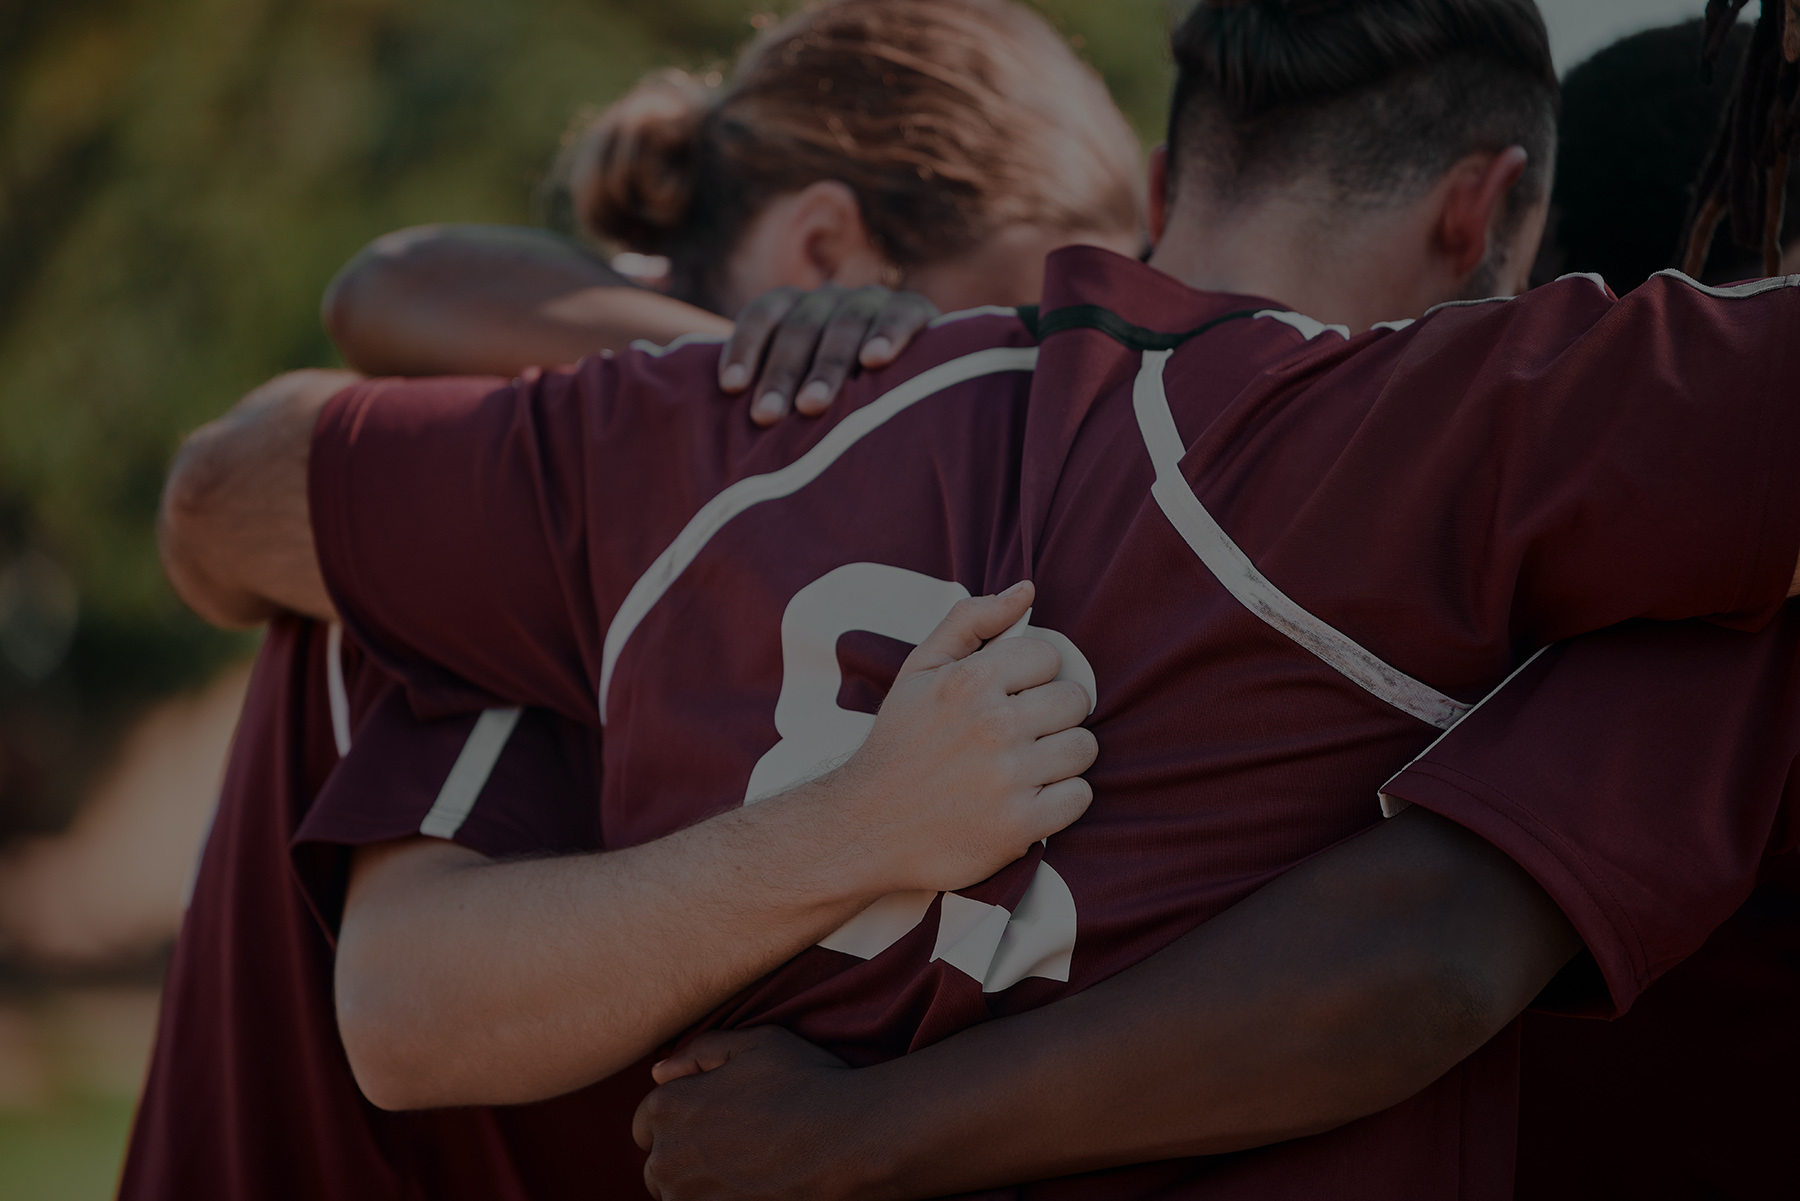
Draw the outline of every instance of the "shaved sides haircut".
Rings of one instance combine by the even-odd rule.
[[[1554,156],[1559,90],[1545,26],[1533,0],[1200,0],[1174,34],[1173,51],[1178,68],[1169,126],[1170,187],[1200,185],[1228,204],[1252,199],[1267,188],[1315,176],[1331,190],[1330,203],[1367,208],[1403,202],[1424,191],[1463,155],[1521,145],[1531,157],[1524,177],[1507,200],[1511,219],[1548,193]]]

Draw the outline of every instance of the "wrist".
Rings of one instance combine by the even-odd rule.
[[[904,1085],[904,1058],[844,1073],[849,1087],[834,1099],[832,1119],[841,1137],[835,1155],[836,1175],[830,1195],[856,1201],[900,1201],[920,1194],[908,1188],[908,1181],[919,1177],[919,1159],[930,1154],[919,1119],[928,1107],[916,1093],[909,1097]]]
[[[884,852],[884,840],[869,822],[861,785],[840,767],[741,810],[749,818],[773,823],[774,840],[780,852],[769,861],[785,864],[807,897],[821,905],[863,907],[897,890],[891,854]]]

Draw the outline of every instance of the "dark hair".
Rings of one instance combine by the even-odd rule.
[[[772,199],[822,180],[839,180],[854,189],[871,236],[890,263],[903,270],[957,256],[1005,226],[1025,223],[1068,232],[1138,229],[1139,145],[1099,79],[1042,18],[1010,0],[834,0],[768,28],[745,51],[729,84],[712,87],[677,71],[655,74],[593,122],[577,151],[574,172],[576,217],[590,233],[623,249],[669,257],[672,292],[705,303],[717,296],[720,269],[749,219]]]
[[[1674,262],[1682,241],[1694,183],[1725,108],[1736,65],[1742,61],[1751,34],[1745,24],[1730,32],[1722,66],[1710,79],[1700,66],[1705,27],[1698,19],[1631,35],[1613,43],[1572,69],[1565,78],[1553,206],[1553,225],[1538,275],[1547,277],[1571,271],[1598,273],[1622,294]],[[1711,246],[1703,277],[1712,281],[1746,278],[1760,271],[1756,254],[1720,238]]]
[[[1693,275],[1703,270],[1720,220],[1729,215],[1733,238],[1740,247],[1762,249],[1762,275],[1778,274],[1782,257],[1782,236],[1790,174],[1800,143],[1800,40],[1800,4],[1766,0],[1740,61],[1724,116],[1696,182],[1688,235],[1681,254],[1683,268]],[[1710,71],[1725,55],[1747,0],[1709,0],[1704,19],[1704,60]]]
[[[1559,91],[1545,27],[1533,0],[1201,0],[1173,36],[1178,74],[1170,117],[1171,183],[1200,166],[1216,195],[1232,200],[1296,176],[1323,171],[1341,203],[1370,203],[1427,187],[1465,153],[1522,145],[1530,156],[1525,177],[1507,200],[1515,216],[1548,191]]]

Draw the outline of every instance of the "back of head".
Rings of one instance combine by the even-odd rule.
[[[1425,191],[1460,157],[1520,144],[1530,155],[1526,174],[1509,199],[1509,213],[1518,214],[1548,191],[1555,145],[1558,87],[1545,26],[1533,0],[1200,0],[1173,37],[1178,76],[1170,119],[1171,187],[1203,186],[1228,204],[1301,179],[1326,183],[1332,206],[1359,208],[1407,200]]]
[[[1139,223],[1137,142],[1098,78],[1042,18],[1010,0],[831,0],[767,29],[746,49],[730,82],[712,89],[676,72],[655,75],[595,121],[576,158],[576,215],[590,232],[624,249],[669,257],[672,292],[704,304],[715,298],[724,262],[750,219],[772,199],[822,180],[839,180],[855,191],[868,232],[887,261],[902,270],[953,258],[1007,225],[1023,224],[1072,233],[1134,231]]]
[[[1634,34],[1604,48],[1571,70],[1565,80],[1552,232],[1539,268],[1543,276],[1575,271],[1599,273],[1621,294],[1674,263],[1682,242],[1694,185],[1729,98],[1734,75],[1750,42],[1750,27],[1743,23],[1730,32],[1717,71],[1702,70],[1704,23],[1695,20]],[[1715,239],[1702,276],[1712,283],[1760,275],[1758,254],[1722,237]],[[1800,202],[1800,191],[1789,185],[1790,223]]]

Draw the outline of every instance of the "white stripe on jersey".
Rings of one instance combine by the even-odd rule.
[[[461,752],[449,772],[437,798],[418,829],[422,835],[445,839],[453,839],[472,811],[519,719],[521,711],[517,708],[487,710],[479,716]]]
[[[936,329],[949,324],[964,320],[986,316],[1003,317],[1018,319],[1019,313],[1016,307],[986,305],[962,310],[958,310],[943,314],[931,320],[927,325],[927,329]]]
[[[742,479],[721,491],[701,508],[630,590],[606,631],[597,699],[600,719],[605,722],[609,686],[619,655],[635,629],[719,530],[733,518],[757,504],[786,497],[804,487],[864,437],[916,403],[965,381],[996,373],[1034,371],[1038,355],[1037,347],[999,347],[980,351],[937,365],[896,386],[868,405],[848,415],[805,454],[780,470]]]
[[[1383,817],[1391,818],[1409,807],[1410,803],[1387,794],[1386,787],[1434,750],[1460,723],[1502,692],[1520,674],[1548,649],[1548,645],[1541,647],[1515,669],[1501,682],[1426,747],[1410,760],[1407,765],[1391,775],[1378,793],[1378,799]]]
[[[654,358],[660,358],[688,346],[697,345],[724,344],[729,338],[725,335],[696,331],[682,334],[666,344],[658,344],[645,339],[634,340],[630,345],[631,350],[642,353]]]
[[[342,659],[343,630],[341,624],[333,622],[329,625],[327,643],[327,687],[329,707],[335,744],[340,759],[348,754],[352,744],[349,708]]]
[[[1326,324],[1298,312],[1269,309],[1253,313],[1253,318],[1260,319],[1267,318],[1285,324],[1298,331],[1309,342],[1328,332],[1347,340],[1350,335],[1349,327],[1339,324]]]
[[[1134,411],[1156,474],[1151,493],[1181,536],[1227,591],[1261,619],[1361,687],[1395,707],[1437,727],[1450,729],[1470,708],[1390,666],[1286,596],[1262,574],[1205,509],[1179,469],[1186,451],[1169,408],[1163,382],[1163,370],[1173,351],[1145,351],[1133,393]]]
[[[1668,277],[1708,296],[1721,299],[1746,298],[1781,289],[1800,287],[1800,275],[1777,276],[1748,282],[1729,287],[1716,287],[1704,284],[1675,269],[1666,269],[1655,274]]]

